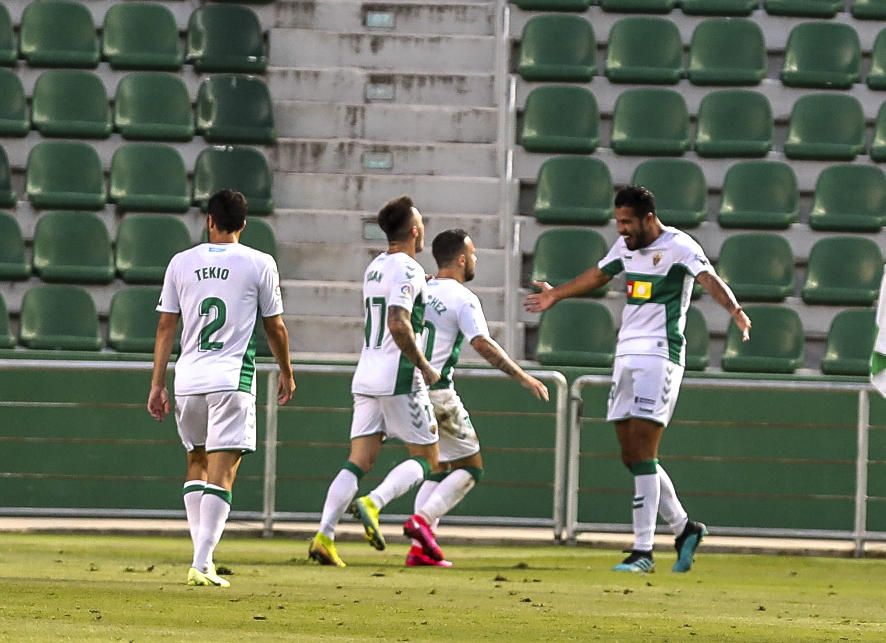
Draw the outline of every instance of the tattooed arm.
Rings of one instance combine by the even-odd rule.
[[[538,399],[548,401],[549,395],[546,386],[541,382],[527,373],[507,355],[505,351],[490,337],[480,335],[471,340],[472,347],[491,365],[519,382],[521,386],[528,390]]]
[[[394,341],[408,361],[419,369],[427,385],[431,386],[440,379],[440,373],[433,369],[421,350],[410,322],[410,312],[400,306],[388,306],[387,325]]]

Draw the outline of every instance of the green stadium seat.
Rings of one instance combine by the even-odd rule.
[[[263,220],[254,218],[250,218],[240,237],[240,242],[245,245],[270,255],[276,258],[277,250],[276,241],[273,229],[270,224]]]
[[[10,349],[15,347],[16,343],[16,340],[10,329],[9,316],[5,301],[1,295],[0,297],[0,348]]]
[[[592,2],[591,0],[514,0],[514,4],[525,11],[540,11],[553,12],[557,11],[570,12],[582,12],[586,11]]]
[[[28,113],[28,107],[21,81],[18,75],[8,69],[0,69],[0,136],[7,137],[23,137],[30,131],[30,121]]]
[[[605,75],[611,82],[676,84],[683,74],[682,64],[683,47],[679,30],[673,22],[662,17],[626,17],[613,25],[609,35],[605,68]]]
[[[871,66],[865,81],[869,87],[874,90],[886,90],[886,29],[882,29],[878,34],[874,42],[871,54]]]
[[[20,24],[19,45],[21,55],[31,67],[70,67],[95,68],[99,63],[100,55],[97,35],[90,11],[84,4],[62,0],[43,0],[29,3],[23,11]]]
[[[104,223],[96,214],[85,212],[57,211],[43,214],[38,220],[35,228],[33,246],[33,263],[35,273],[45,282],[108,284],[112,281],[115,273],[110,239]]]
[[[548,282],[554,286],[567,282],[582,272],[597,265],[597,262],[605,256],[608,250],[608,245],[601,235],[593,230],[578,228],[564,228],[544,231],[537,239],[533,254],[532,281]],[[608,284],[588,294],[594,297],[604,296],[608,290]]]
[[[139,72],[126,75],[119,81],[116,92],[114,111],[114,127],[124,138],[143,140],[191,141],[194,134],[194,118],[187,89],[181,77],[173,74],[158,72]],[[156,96],[164,96],[162,101],[157,101]]]
[[[696,152],[703,157],[755,157],[764,156],[772,149],[773,126],[774,121],[771,105],[765,95],[754,91],[736,89],[710,92],[703,98],[699,108],[697,134],[695,144]]]
[[[201,83],[198,94],[196,109],[196,129],[209,142],[216,142],[274,144],[276,138],[273,116],[273,108],[270,94],[263,80],[251,76],[231,74],[219,74],[208,78]]]
[[[782,373],[789,375],[804,364],[804,333],[799,314],[792,308],[761,305],[751,305],[744,308],[752,323],[749,341],[743,343],[740,332],[733,318],[728,327],[725,349],[722,360],[723,371],[734,372]]]
[[[874,126],[874,135],[869,153],[872,160],[879,163],[886,162],[886,103],[882,103],[880,107]]]
[[[861,68],[861,48],[859,38],[854,28],[846,24],[819,22],[810,22],[797,25],[791,30],[785,52],[784,62],[780,76],[783,84],[787,86],[842,89],[848,89],[860,80]]]
[[[853,0],[851,7],[851,15],[855,18],[861,20],[886,20],[886,0]]]
[[[159,314],[155,310],[161,294],[160,288],[142,287],[131,287],[115,291],[111,301],[108,323],[109,346],[118,352],[153,353]],[[178,336],[174,348],[175,354],[181,350]]]
[[[95,73],[79,70],[50,70],[42,73],[35,83],[32,99],[32,120],[34,127],[42,136],[53,137],[88,138],[106,138],[111,135],[112,125],[108,100],[102,80]]]
[[[534,213],[538,221],[545,224],[570,224],[605,225],[613,217],[613,198],[614,192],[610,171],[604,162],[596,158],[572,156],[561,156],[546,160],[540,167],[537,180]]]
[[[709,365],[709,337],[707,325],[703,315],[697,308],[690,307],[687,312],[686,323],[684,331],[684,335],[686,342],[685,365],[686,370],[702,371]]]
[[[614,110],[611,146],[617,154],[658,156],[681,155],[689,149],[689,116],[686,104],[682,96],[674,90],[649,88],[651,89],[629,89],[619,95]]]
[[[87,144],[79,142],[45,141],[33,146],[28,157],[26,175],[26,192],[31,203],[38,208],[64,208],[97,210],[103,208],[105,204],[104,174],[101,162],[95,150]]]
[[[112,157],[110,177],[109,201],[116,204],[121,211],[169,212],[185,212],[189,209],[191,200],[187,182],[187,172],[180,154],[176,149],[168,145],[151,143],[130,143],[119,147]]]
[[[669,13],[677,4],[677,0],[600,0],[599,4],[604,11],[620,13]]]
[[[756,228],[787,229],[790,225],[799,221],[799,194],[796,175],[790,165],[781,162],[767,161],[748,161],[733,164],[726,173],[722,191],[722,202],[718,218],[720,226],[726,228]]]
[[[806,281],[802,291],[802,298],[807,304],[848,305],[871,306],[877,297],[883,273],[883,258],[878,244],[871,239],[860,237],[848,237],[832,236],[817,241],[810,252]]]
[[[707,213],[707,187],[704,175],[700,167],[692,161],[680,159],[650,159],[639,164],[632,175],[631,184],[645,186],[655,194],[657,216],[666,224],[686,228],[695,227],[705,220]]]
[[[764,0],[764,8],[769,15],[825,18],[833,18],[837,12],[843,10],[844,0]]]
[[[187,58],[199,73],[226,72],[263,73],[267,66],[268,61],[263,32],[257,16],[249,7],[233,5],[206,5],[198,8],[192,13],[189,21],[187,37],[188,49]]]
[[[97,351],[101,348],[98,318],[94,302],[88,292],[81,287],[66,285],[44,285],[31,288],[25,293],[22,301],[20,317],[20,343],[28,348],[35,349]]]
[[[253,147],[213,147],[204,149],[197,157],[194,170],[193,202],[206,212],[209,198],[217,191],[225,188],[239,191],[247,198],[249,215],[267,215],[273,212],[272,185],[272,176],[265,156]]]
[[[826,347],[821,366],[822,372],[828,375],[855,375],[867,377],[870,371],[870,361],[874,346],[877,330],[874,310],[846,310],[837,314],[832,321],[827,337]]]
[[[728,237],[724,242],[720,250],[717,269],[718,274],[732,289],[739,300],[779,302],[794,294],[794,257],[790,246],[786,239],[778,234],[766,233],[747,233]]]
[[[161,284],[169,261],[175,254],[192,246],[191,237],[187,227],[182,221],[175,217],[164,215],[152,215],[132,215],[124,217],[118,227],[116,243],[116,270],[126,283],[143,284]]]
[[[709,19],[699,23],[693,32],[690,47],[687,75],[691,83],[698,85],[757,85],[766,77],[768,64],[766,48],[762,29],[755,21],[742,19]]]
[[[533,81],[590,82],[596,73],[596,42],[591,23],[583,17],[567,15],[545,15],[532,18],[525,25],[522,33],[517,70],[523,79]]]
[[[18,51],[15,42],[12,19],[5,4],[0,4],[0,65],[7,66],[13,66],[17,63]]]
[[[596,101],[592,93],[583,87],[555,86],[544,86],[534,89],[527,98],[522,117],[522,127],[520,131],[520,143],[528,152],[590,154],[595,150],[598,143],[599,113]]]
[[[121,3],[110,6],[105,15],[102,33],[102,48],[103,56],[113,69],[151,69],[176,71],[182,68],[183,60],[183,52],[174,15],[169,9],[161,4],[149,3]]]
[[[10,213],[0,212],[0,280],[9,281],[16,281],[28,279],[31,274],[31,266],[25,255],[25,248],[21,230],[18,222]],[[2,315],[0,315],[0,321],[2,321]]]
[[[865,141],[865,122],[862,107],[859,100],[847,94],[813,94],[799,98],[794,104],[791,115],[787,139],[784,146],[785,155],[791,159],[830,160],[851,160],[864,151]]]
[[[16,195],[12,188],[11,172],[9,162],[4,148],[0,145],[0,207],[15,207],[16,201]]]
[[[759,0],[681,0],[681,7],[684,14],[691,15],[734,16],[749,16],[758,6]]]
[[[886,210],[886,177],[881,169],[873,166],[851,165],[834,165],[823,170],[817,179],[814,199],[809,221],[810,227],[816,230],[837,231],[878,232],[884,223],[883,217]]]
[[[543,313],[539,324],[536,358],[543,365],[570,366],[609,367],[613,364],[616,339],[615,325],[609,310],[603,305],[597,302],[582,300],[564,300]]]

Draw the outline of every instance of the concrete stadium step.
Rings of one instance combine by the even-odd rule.
[[[271,29],[269,64],[280,67],[309,67],[349,66],[366,69],[385,70],[403,70],[447,73],[490,72],[495,58],[495,39],[491,36],[442,36],[374,35],[358,33],[342,33],[296,29]]]
[[[437,213],[470,214],[498,214],[499,180],[493,178],[354,174],[350,175],[310,173],[287,173],[277,172],[274,176],[274,199],[277,207],[299,209],[377,211],[388,200],[402,194],[410,194],[420,210]]]
[[[354,175],[366,172],[376,172],[386,174],[459,176],[472,177],[494,177],[498,175],[497,158],[497,148],[495,144],[444,143],[428,144],[384,143],[371,140],[343,139],[279,139],[277,146],[271,149],[269,156],[272,166],[279,171],[295,172],[343,173]]]
[[[350,104],[339,102],[295,101],[278,101],[274,105],[276,132],[282,137],[321,139],[368,139],[387,142],[406,141],[413,143],[496,143],[497,113],[496,108],[386,104]]]
[[[401,104],[446,105],[469,107],[495,107],[495,89],[494,76],[489,73],[454,73],[450,70],[443,72],[373,72],[352,67],[324,66],[320,68],[306,68],[299,65],[292,67],[270,67],[265,78],[276,101],[295,100],[333,102],[352,104],[376,102],[391,102]]]

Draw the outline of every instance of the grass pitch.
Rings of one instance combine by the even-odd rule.
[[[657,555],[658,571],[650,576],[617,574],[608,570],[622,556],[618,552],[561,546],[530,547],[444,546],[455,569],[403,569],[406,545],[393,544],[381,554],[360,543],[341,543],[340,552],[349,565],[347,569],[322,568],[305,560],[307,542],[288,539],[265,540],[228,538],[220,545],[216,559],[233,570],[231,590],[187,587],[184,583],[190,554],[189,542],[182,538],[101,536],[7,535],[0,535],[0,640],[115,640],[134,641],[181,640],[308,640],[477,641],[483,640],[730,641],[886,640],[886,561],[739,555],[705,554],[703,546],[692,573],[672,574],[673,551]]]

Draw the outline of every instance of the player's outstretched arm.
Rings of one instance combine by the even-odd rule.
[[[751,321],[744,311],[731,290],[715,273],[709,272],[703,272],[696,278],[702,286],[733,318],[742,334],[743,341],[748,341],[751,327]]]
[[[289,339],[288,332],[281,314],[261,319],[268,339],[269,347],[277,362],[279,368],[278,391],[278,404],[284,405],[291,399],[296,388],[289,350]]]
[[[170,411],[169,395],[166,386],[167,366],[173,347],[176,329],[180,317],[179,313],[172,313],[162,312],[159,319],[156,334],[153,358],[153,366],[151,386],[147,403],[147,409],[150,415],[159,422],[163,420]]]
[[[430,386],[440,380],[440,373],[432,367],[417,344],[416,336],[412,328],[410,318],[410,312],[401,306],[388,306],[387,324],[393,340],[407,360],[419,369],[427,385]]]
[[[541,312],[549,308],[559,300],[582,295],[597,289],[609,282],[611,277],[595,266],[583,272],[573,279],[556,287],[552,287],[546,282],[532,282],[533,286],[541,290],[537,293],[529,294],[524,301],[524,308],[529,312]]]
[[[472,347],[494,367],[515,379],[535,397],[545,401],[549,400],[548,388],[540,381],[527,373],[507,355],[505,351],[492,338],[480,335],[471,340]]]

